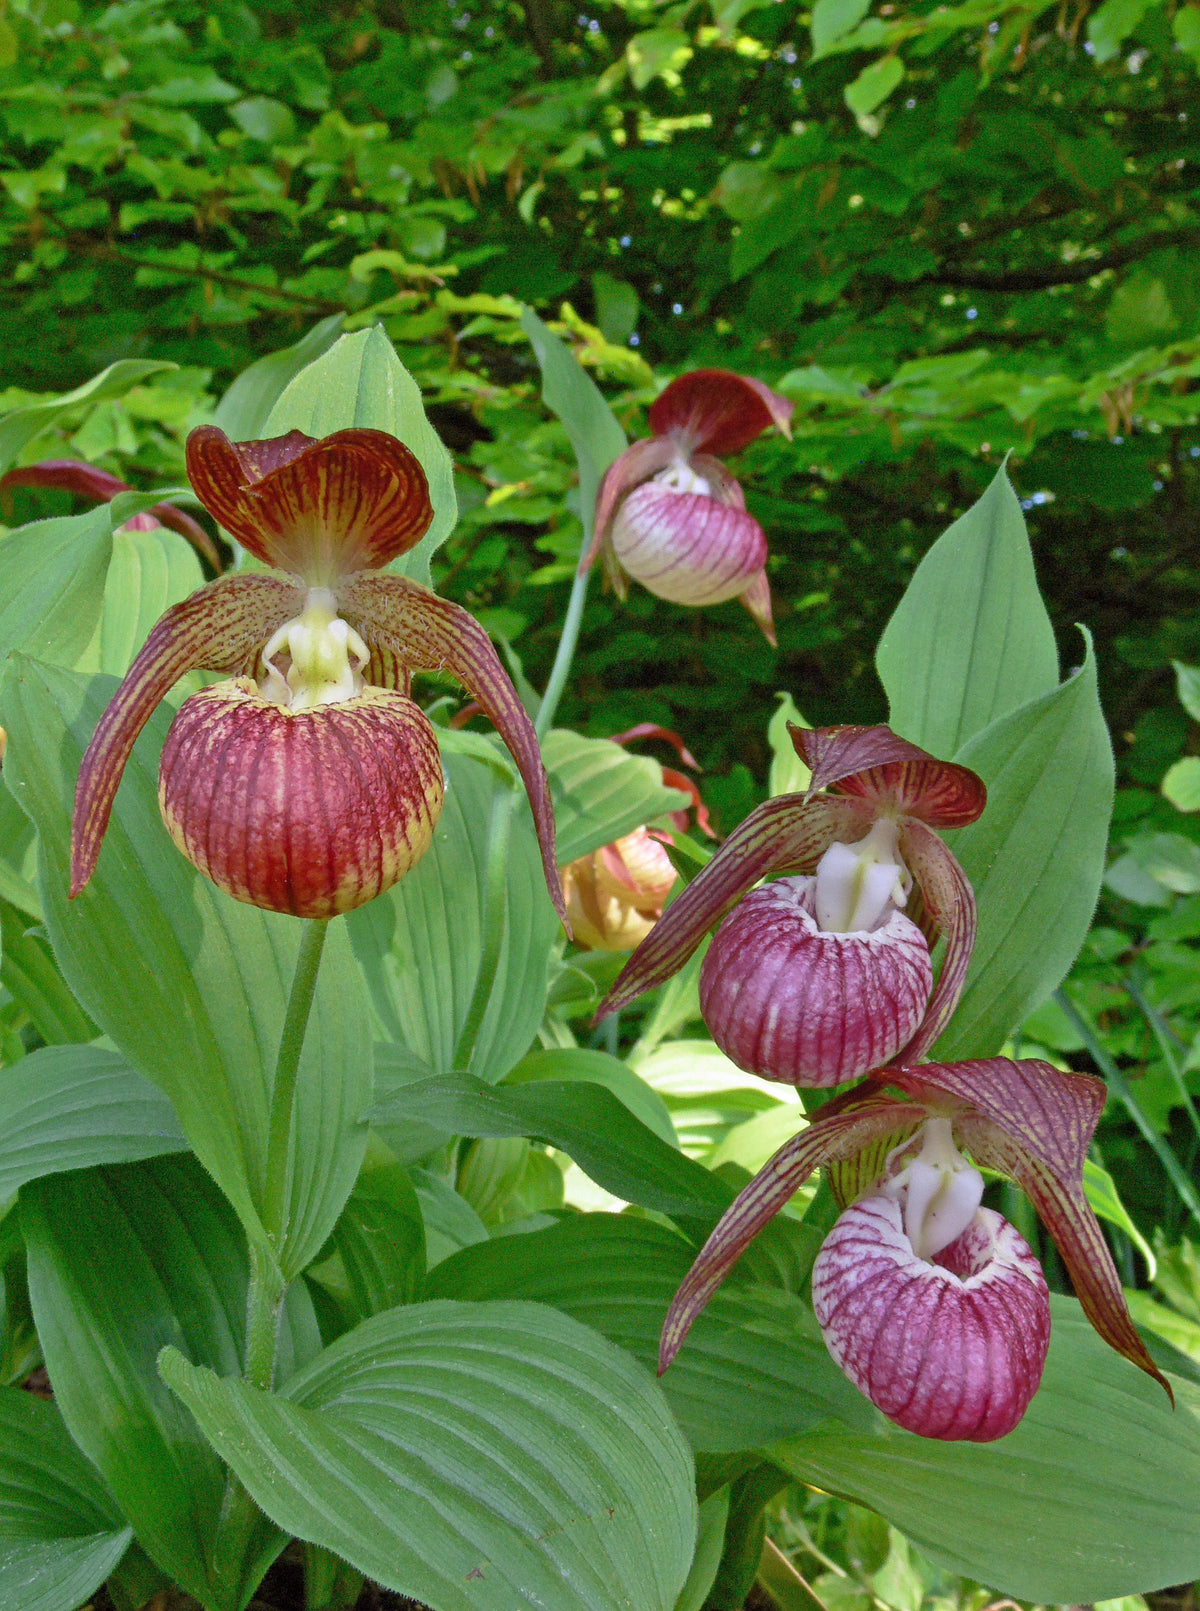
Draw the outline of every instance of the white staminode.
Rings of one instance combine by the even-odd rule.
[[[820,929],[832,933],[874,932],[890,915],[892,911],[905,905],[912,879],[898,852],[899,829],[895,821],[879,820],[863,839],[851,845],[834,841],[818,863],[815,876],[815,917]]]
[[[261,653],[267,674],[258,687],[267,701],[296,710],[343,702],[361,693],[364,683],[362,672],[370,657],[363,639],[337,613],[336,597],[328,588],[315,587],[308,589],[304,611],[281,626],[270,639]],[[275,657],[286,651],[291,659],[285,674],[275,663]]]
[[[981,1174],[959,1152],[953,1140],[951,1122],[948,1118],[929,1118],[918,1133],[894,1152],[893,1158],[919,1142],[919,1148],[896,1174],[886,1179],[878,1190],[902,1205],[905,1233],[917,1257],[927,1262],[953,1242],[969,1227],[980,1206],[984,1184]]]
[[[708,497],[712,497],[712,487],[710,481],[696,471],[682,458],[676,458],[663,470],[653,477],[654,483],[681,492],[699,494]]]

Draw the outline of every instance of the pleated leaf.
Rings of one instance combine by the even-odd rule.
[[[119,397],[152,375],[177,368],[176,364],[166,361],[123,359],[110,365],[87,382],[69,392],[12,410],[0,420],[0,473],[6,471],[17,459],[26,445],[54,424],[59,418],[82,405],[89,405]]]
[[[764,1287],[729,1283],[713,1298],[661,1385],[685,1434],[697,1452],[732,1452],[790,1436],[833,1415],[850,1424],[870,1426],[874,1413],[829,1358],[808,1305],[793,1295]],[[548,1229],[498,1239],[461,1250],[431,1271],[426,1288],[427,1297],[484,1300],[510,1296],[549,1304],[598,1331],[651,1369],[656,1368],[660,1330],[671,1298],[696,1254],[683,1238],[652,1222],[605,1213],[570,1218]]]
[[[266,424],[272,408],[283,390],[297,374],[327,351],[339,336],[345,315],[334,314],[318,322],[299,342],[259,359],[238,375],[221,398],[212,420],[234,442],[263,438],[267,435]]]
[[[569,1154],[597,1184],[621,1199],[664,1213],[714,1218],[728,1205],[732,1194],[715,1176],[674,1148],[640,1120],[609,1090],[593,1083],[549,1081],[496,1089],[466,1075],[447,1075],[398,1087],[372,1111],[372,1118],[387,1126],[414,1121],[451,1134],[478,1137],[525,1137],[541,1140]]]
[[[1003,466],[981,498],[941,536],[922,560],[879,643],[875,662],[890,702],[889,723],[895,732],[944,759],[954,756],[968,740],[998,718],[1053,690],[1058,680],[1057,655],[1052,628],[1037,587],[1026,529],[1020,506]]]
[[[44,1177],[22,1188],[21,1211],[27,1241],[30,1297],[56,1400],[72,1436],[109,1483],[146,1554],[210,1611],[240,1611],[284,1539],[265,1519],[250,1512],[245,1528],[222,1524],[230,1476],[219,1457],[200,1439],[187,1411],[163,1385],[155,1369],[158,1352],[168,1344],[226,1375],[242,1370],[247,1288],[247,1244],[228,1205],[194,1159],[179,1157]],[[280,1374],[287,1374],[319,1347],[310,1306],[299,1284],[290,1296],[282,1332]]]
[[[986,728],[954,757],[980,774],[988,787],[988,806],[979,821],[946,837],[976,891],[980,925],[963,995],[933,1054],[942,1061],[995,1054],[1011,1031],[1060,984],[1083,943],[1093,916],[1103,874],[1114,787],[1114,756],[1098,698],[1095,664],[1089,639],[1084,666],[1062,686]]]
[[[112,519],[110,507],[106,503],[79,515],[38,521],[21,527],[0,539],[0,655],[19,648],[53,663],[71,665],[86,648],[99,620],[106,576],[112,552]]]
[[[0,1201],[6,1200],[26,1182],[50,1174],[102,1164],[122,1163],[184,1150],[188,1147],[169,1102],[158,1088],[129,1068],[120,1054],[90,1045],[67,1045],[38,1049],[4,1071],[0,1084]]]
[[[58,1407],[27,1392],[0,1388],[0,1603],[9,1611],[75,1611],[112,1572],[132,1541],[132,1534],[100,1477],[69,1436]]]
[[[875,1508],[936,1562],[1005,1594],[1037,1602],[1081,1603],[1112,1599],[1194,1579],[1200,1572],[1200,1389],[1173,1377],[1177,1408],[1173,1411],[1160,1387],[1103,1345],[1072,1300],[1054,1296],[1051,1347],[1042,1385],[1017,1430],[994,1444],[946,1443],[920,1438],[881,1424],[868,1436],[829,1426],[772,1449],[770,1455],[794,1477]]]
[[[426,417],[418,385],[397,356],[381,325],[340,337],[291,379],[277,398],[260,433],[265,437],[280,436],[296,428],[317,439],[354,426],[382,430],[398,438],[415,454],[425,472],[434,513],[432,524],[420,542],[388,568],[428,585],[430,557],[449,535],[457,520],[452,459]]]
[[[547,957],[560,925],[546,894],[540,855],[526,804],[516,799],[503,834],[506,848],[503,929],[498,956],[489,961],[486,954],[490,914],[486,855],[492,820],[509,786],[497,769],[461,754],[443,756],[447,781],[445,802],[429,853],[389,893],[348,915],[348,930],[385,1038],[401,1043],[410,1054],[438,1074],[462,1067],[490,1082],[498,1081],[527,1050],[542,1019],[548,986]],[[462,1062],[459,1047],[481,973],[485,967],[486,1010]]]
[[[96,874],[76,902],[67,899],[70,803],[80,757],[115,683],[108,678],[83,679],[18,657],[7,671],[2,700],[10,736],[4,777],[41,835],[39,888],[56,959],[75,996],[137,1071],[152,1080],[169,1096],[187,1140],[250,1227],[254,1225],[264,1162],[269,1092],[300,933],[296,921],[233,901],[196,872],[171,843],[160,820],[156,792],[157,762],[170,712],[160,709],[144,732],[125,771]],[[358,1120],[371,1099],[372,1069],[368,1008],[342,923],[332,922],[301,1062],[295,1156],[283,1259],[290,1274],[302,1269],[324,1242],[356,1178],[367,1134]]]
[[[31,915],[4,901],[0,901],[0,930],[3,952],[0,962],[0,981],[27,1015],[43,1041],[51,1045],[90,1041],[97,1035],[96,1027],[74,998],[59,970],[47,942],[38,928],[31,928]]]
[[[557,829],[557,853],[560,866],[587,854],[670,811],[684,809],[690,802],[686,795],[663,784],[661,766],[651,758],[630,753],[607,740],[593,739],[566,730],[554,729],[543,740],[543,756],[549,776]]]
[[[446,1302],[396,1309],[361,1324],[272,1397],[190,1365],[174,1349],[164,1354],[160,1370],[258,1501],[282,1528],[334,1551],[370,1577],[443,1611],[513,1611],[519,1607],[554,1607],[554,1611],[670,1611],[689,1570],[697,1524],[691,1458],[660,1392],[649,1375],[596,1334],[550,1309],[521,1303],[467,1304]]]
[[[202,586],[205,580],[194,547],[176,532],[160,527],[145,531],[116,531],[112,540],[112,556],[107,575],[98,625],[90,643],[75,664],[80,671],[101,671],[122,677],[164,610]]]

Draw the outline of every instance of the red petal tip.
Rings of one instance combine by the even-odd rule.
[[[649,421],[655,437],[681,432],[693,450],[720,455],[737,452],[774,424],[788,437],[794,404],[759,381],[721,369],[704,369],[682,375],[668,385],[649,410]]]

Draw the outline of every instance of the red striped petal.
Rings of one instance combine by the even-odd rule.
[[[650,408],[649,421],[655,437],[678,431],[686,437],[691,448],[714,454],[729,454],[741,449],[774,424],[790,438],[790,420],[795,405],[759,381],[720,369],[705,369],[684,374],[669,384]]]
[[[929,999],[926,1014],[911,1042],[898,1054],[897,1061],[915,1062],[926,1055],[950,1020],[961,995],[977,933],[977,910],[974,892],[963,870],[942,840],[923,823],[911,820],[902,824],[899,837],[900,853],[918,884],[926,917],[937,932],[946,938],[946,947],[937,983]]]
[[[84,755],[76,785],[72,833],[72,898],[82,890],[93,873],[123,770],[138,735],[165,694],[188,671],[199,668],[226,673],[253,672],[261,649],[273,632],[303,608],[304,591],[278,577],[250,574],[218,578],[166,612],[154,627],[101,718]]]
[[[676,603],[699,606],[722,602],[740,595],[765,565],[768,547],[760,525],[744,510],[698,492],[680,491],[661,482],[648,481],[631,492],[617,512],[610,534],[613,551],[623,570],[657,596]]]
[[[541,849],[546,882],[555,907],[569,931],[555,853],[555,827],[548,783],[536,734],[525,709],[483,627],[467,611],[413,581],[392,575],[366,573],[351,577],[337,590],[339,610],[371,649],[373,665],[378,659],[410,672],[420,670],[449,671],[473,695],[512,753],[526,788]]]
[[[203,505],[239,542],[264,563],[301,576],[312,585],[334,586],[340,577],[362,570],[378,568],[415,546],[433,519],[425,474],[414,454],[395,438],[381,431],[353,428],[316,441],[297,431],[283,437],[234,444],[216,426],[193,430],[187,441],[188,476]]]
[[[813,773],[810,792],[836,785],[838,792],[861,798],[884,810],[900,811],[933,827],[945,829],[963,826],[977,819],[986,805],[986,789],[981,779],[967,768],[938,759],[895,735],[887,726],[841,726],[819,729],[803,729],[789,722],[788,730],[798,754]]]
[[[80,461],[68,460],[47,460],[13,469],[0,478],[0,488],[19,485],[58,488],[103,502],[110,501],[121,493],[135,490],[113,474]],[[220,556],[208,533],[191,517],[171,504],[161,503],[146,512],[155,523],[174,530],[186,539],[217,569],[220,564]],[[132,529],[137,529],[132,520],[126,523]],[[133,517],[143,523],[147,516]]]

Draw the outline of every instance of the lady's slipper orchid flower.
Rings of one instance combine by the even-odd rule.
[[[741,1192],[709,1237],[670,1306],[661,1337],[659,1373],[670,1366],[692,1324],[748,1244],[818,1166],[827,1166],[836,1198],[847,1206],[822,1247],[813,1271],[814,1308],[830,1351],[856,1386],[896,1423],[928,1437],[989,1441],[1016,1426],[1038,1384],[1048,1342],[1049,1312],[1044,1279],[1029,1249],[1000,1216],[978,1206],[983,1181],[957,1150],[966,1148],[976,1164],[1013,1178],[1028,1195],[1058,1247],[1081,1306],[1102,1339],[1169,1389],[1134,1328],[1108,1248],[1082,1188],[1085,1155],[1106,1097],[1102,1081],[1033,1060],[996,1059],[888,1068],[822,1107]]]
[[[663,599],[701,607],[740,597],[771,643],[775,642],[766,570],[767,546],[761,527],[746,511],[743,490],[716,457],[740,450],[773,424],[788,436],[793,404],[758,381],[723,370],[701,370],[682,375],[666,387],[648,411],[652,437],[635,443],[616,459],[605,474],[597,496],[594,539],[580,562],[584,570],[600,555],[617,595],[624,598],[629,576]]]
[[[427,717],[407,696],[412,671],[449,669],[473,693],[512,751],[529,794],[552,898],[562,915],[549,793],[534,729],[483,628],[466,611],[382,567],[417,544],[432,520],[426,477],[412,451],[385,432],[354,428],[317,440],[296,430],[278,438],[234,444],[216,427],[201,427],[187,438],[188,477],[206,510],[271,572],[222,576],[167,611],[157,623],[102,717],[81,764],[73,819],[72,896],[80,893],[94,870],[120,777],[139,732],[175,681],[196,667],[233,676],[184,701],[163,746],[159,791],[164,820],[182,853],[229,894],[252,904],[305,917],[328,917],[362,904],[392,885],[427,850],[442,802],[443,778],[436,738]]]
[[[616,952],[633,950],[649,933],[662,914],[663,905],[678,875],[662,844],[645,826],[563,867],[561,877],[575,944],[588,948]]]
[[[935,759],[882,726],[807,730],[788,724],[792,742],[813,775],[807,793],[775,797],[748,815],[666,913],[620,975],[599,1013],[611,1012],[677,971],[712,927],[724,917],[703,964],[700,983],[702,1014],[717,1044],[740,1066],[764,1077],[804,1086],[834,1086],[895,1060],[913,1061],[925,1055],[945,1026],[960,995],[976,931],[975,897],[959,865],[933,829],[965,826],[982,812],[987,794],[979,777],[963,767]],[[943,935],[947,945],[937,985],[933,985],[929,945]],[[805,875],[785,878],[747,894],[760,879],[782,872]],[[900,911],[915,888],[915,922]]]

